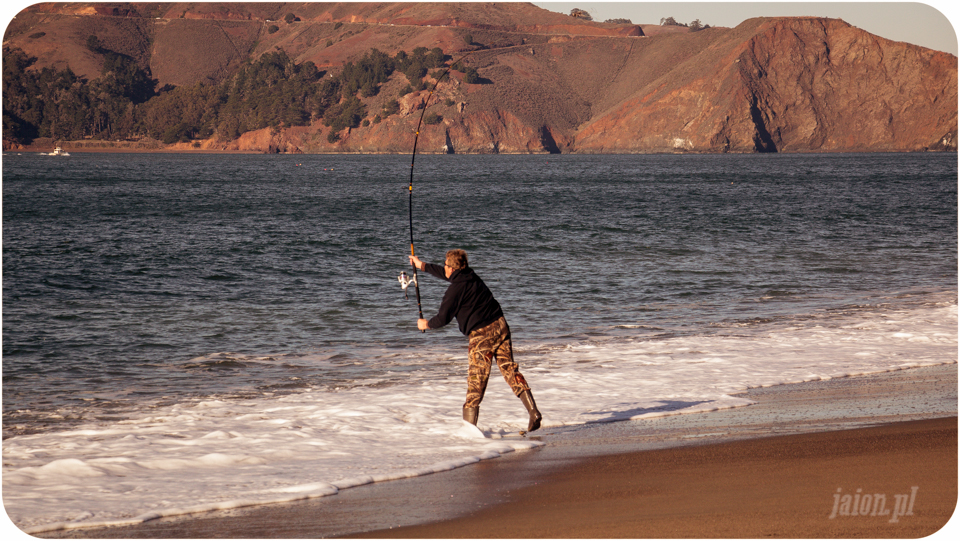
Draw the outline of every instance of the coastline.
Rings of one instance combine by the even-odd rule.
[[[583,460],[511,495],[508,502],[462,517],[430,524],[361,533],[351,537],[380,538],[705,538],[921,538],[938,532],[951,518],[957,502],[956,464],[957,417],[918,421],[908,421],[865,428],[770,437],[686,447],[608,455]]]
[[[956,505],[956,463],[957,364],[947,364],[876,374],[755,389],[741,393],[755,403],[750,406],[711,412],[586,426],[546,428],[530,438],[548,443],[545,447],[433,475],[354,488],[329,498],[163,519],[132,526],[47,532],[37,537],[62,538],[356,537],[679,537],[759,536],[792,537],[828,536],[909,537],[932,534]],[[742,482],[726,484],[741,492],[775,483],[747,472],[773,472],[774,477],[793,468],[793,487],[816,471],[827,485],[806,488],[806,505],[818,510],[814,521],[827,529],[816,535],[805,529],[809,524],[799,520],[777,522],[779,530],[735,529],[747,516],[756,517],[751,527],[767,527],[776,513],[738,499],[737,513],[718,511],[705,518],[695,505],[687,514],[673,513],[660,532],[616,529],[630,523],[621,512],[600,504],[623,489],[635,498],[649,497],[634,485],[647,477],[640,466],[656,459],[665,466],[681,461],[686,471],[660,467],[656,473],[679,494],[696,503],[712,475]],[[841,474],[851,493],[858,478],[872,479],[882,472],[899,475],[880,488],[860,487],[867,491],[889,493],[891,499],[917,485],[926,507],[920,520],[898,522],[895,531],[887,521],[827,520]],[[611,469],[627,485],[605,491],[591,486],[599,472]],[[544,493],[558,514],[528,520],[522,512],[544,507]],[[595,529],[557,530],[564,516],[576,518]],[[566,499],[557,500],[540,487],[566,486]],[[796,450],[815,446],[821,453],[789,460]],[[653,501],[672,502],[667,496],[656,495]],[[655,458],[655,453],[666,453],[672,459]],[[479,529],[481,524],[509,529]],[[904,442],[899,446],[879,445],[891,441]],[[702,460],[677,459],[699,455]],[[678,525],[693,529],[670,530]],[[853,529],[837,530],[839,524]]]
[[[281,151],[277,145],[239,145],[238,140],[226,141],[199,140],[185,143],[181,142],[169,144],[147,139],[132,141],[114,141],[92,140],[62,141],[59,146],[69,153],[126,154],[138,153],[151,154],[204,154],[215,155],[270,154],[295,156],[312,155],[407,155],[409,151],[375,150],[371,151],[319,149],[288,151]],[[573,151],[560,153],[522,151],[474,152],[456,152],[462,155],[575,155],[586,156],[609,155],[656,155],[660,154],[695,155],[760,154],[756,152],[684,151],[667,152],[659,151],[631,151],[601,152],[588,150],[577,152]],[[956,150],[904,149],[888,149],[840,150],[829,149],[825,150],[780,150],[779,154],[828,154],[849,154],[853,153],[880,154],[955,153]],[[52,152],[58,144],[51,138],[41,138],[29,144],[4,146],[3,154],[35,154]],[[420,149],[416,154],[427,155],[445,155],[449,152]]]
[[[192,148],[184,144],[168,145],[137,142],[84,142],[68,141],[59,146],[65,151],[69,153],[114,154],[158,154],[266,154],[263,150],[218,149],[204,148]],[[3,154],[38,154],[52,152],[57,145],[52,142],[40,142],[16,148],[3,149]]]

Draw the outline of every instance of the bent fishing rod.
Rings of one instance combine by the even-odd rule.
[[[408,191],[409,197],[409,218],[410,240],[410,255],[415,257],[413,221],[413,191],[414,169],[416,154],[420,131],[425,113],[429,105],[430,99],[441,81],[450,71],[453,67],[457,65],[471,53],[468,52],[457,60],[451,63],[437,79],[430,91],[424,102],[423,108],[416,128],[410,167],[409,187]],[[420,290],[417,278],[417,268],[413,264],[413,276],[411,280],[407,278],[406,273],[401,273],[399,280],[406,296],[406,290],[409,285],[414,285],[415,289],[418,308],[419,319],[423,319]]]

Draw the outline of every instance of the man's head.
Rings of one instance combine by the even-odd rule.
[[[468,261],[467,254],[464,250],[458,249],[454,249],[447,251],[445,263],[448,278],[454,272],[468,267]]]

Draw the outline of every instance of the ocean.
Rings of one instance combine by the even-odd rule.
[[[408,272],[410,156],[117,154],[77,153],[67,157],[6,153],[3,157],[3,500],[12,521],[26,531],[134,521],[185,512],[329,495],[359,484],[432,473],[543,445],[536,437],[517,438],[527,414],[495,370],[480,411],[481,435],[463,428],[459,415],[466,388],[466,341],[455,326],[418,333],[415,293],[401,290],[397,275]],[[924,154],[418,156],[414,167],[413,232],[417,256],[441,264],[446,249],[462,247],[503,308],[513,333],[517,359],[550,428],[707,411],[750,404],[734,394],[747,388],[957,362],[957,153]],[[434,315],[447,284],[420,272],[423,316]]]

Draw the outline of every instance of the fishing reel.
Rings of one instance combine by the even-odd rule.
[[[406,272],[401,272],[398,278],[398,280],[404,292],[405,299],[408,299],[407,292],[407,288],[411,285],[417,286],[417,278],[415,274],[412,278],[407,276]]]

